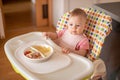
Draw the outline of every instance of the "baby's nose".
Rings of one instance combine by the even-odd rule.
[[[76,25],[73,25],[73,29],[76,29],[77,28]]]

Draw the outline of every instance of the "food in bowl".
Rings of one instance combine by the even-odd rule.
[[[24,53],[25,57],[26,57],[30,60],[43,60],[48,58],[52,55],[53,51],[52,47],[47,45],[33,45],[29,47],[24,50]]]
[[[36,52],[30,49],[27,49],[24,53],[25,56],[32,59],[36,59],[41,57],[40,53],[38,52]]]

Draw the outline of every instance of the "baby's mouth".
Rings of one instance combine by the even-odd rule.
[[[72,34],[76,34],[76,31],[72,31]]]
[[[76,33],[76,31],[71,31],[74,33]]]

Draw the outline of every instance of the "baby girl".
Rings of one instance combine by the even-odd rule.
[[[45,36],[50,38],[56,42],[56,44],[58,44],[62,49],[63,53],[68,53],[72,52],[80,55],[85,56],[89,48],[89,42],[87,38],[84,33],[83,33],[86,21],[87,16],[85,12],[79,8],[78,8],[74,9],[74,10],[70,12],[70,15],[69,20],[67,24],[67,28],[60,31],[56,33],[52,32],[43,32],[43,36],[44,34]]]

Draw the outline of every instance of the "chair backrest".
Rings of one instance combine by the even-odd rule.
[[[88,58],[93,61],[99,58],[99,56],[101,52],[102,47],[106,36],[110,34],[108,33],[110,33],[112,29],[112,25],[111,24],[112,20],[111,17],[102,11],[97,10],[92,8],[81,8],[86,12],[87,16],[87,20],[84,32],[88,38],[89,40],[90,46],[90,50],[88,54],[87,55]],[[67,13],[66,13],[60,18],[59,19],[56,27],[57,29],[57,31],[59,31],[67,27],[67,23],[69,19],[70,14],[69,13],[68,11]]]

